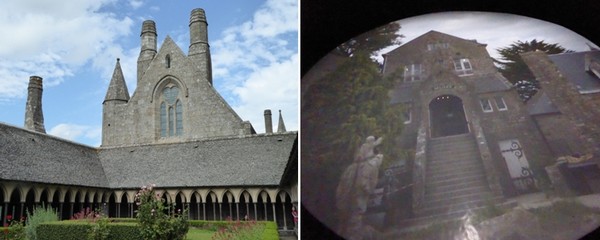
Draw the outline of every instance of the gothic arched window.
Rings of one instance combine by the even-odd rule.
[[[182,104],[180,100],[180,89],[176,86],[171,83],[165,86],[162,92],[160,107],[160,131],[161,137],[181,136],[183,133],[183,108]]]

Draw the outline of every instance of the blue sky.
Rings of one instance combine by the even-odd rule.
[[[206,11],[213,67],[213,84],[217,90],[244,120],[249,120],[259,133],[264,132],[263,110],[272,109],[275,124],[277,124],[277,111],[281,109],[288,130],[298,130],[298,92],[299,66],[298,43],[298,0],[265,0],[184,1],[132,0],[125,1],[107,0],[63,0],[58,4],[54,1],[28,0],[12,0],[0,2],[0,44],[0,122],[23,127],[28,77],[35,74],[44,78],[43,108],[46,131],[50,134],[92,146],[99,146],[101,141],[102,104],[117,58],[120,58],[130,95],[135,91],[137,58],[140,50],[140,37],[141,23],[149,18],[156,22],[159,48],[168,34],[186,54],[189,44],[188,24],[191,9],[202,8]]]

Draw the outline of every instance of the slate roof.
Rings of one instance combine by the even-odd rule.
[[[44,134],[0,123],[0,179],[5,180],[11,180],[48,183],[66,185],[88,186],[93,187],[108,187],[108,183],[98,156],[96,149]]]
[[[48,135],[0,123],[0,180],[8,180],[106,188],[136,188],[151,183],[163,187],[210,186],[278,186],[282,181],[289,164],[297,163],[297,132],[255,135],[178,143],[106,148],[93,148]]]
[[[545,92],[541,91],[537,93],[532,99],[527,102],[527,109],[530,115],[536,115],[554,113],[560,113],[560,112],[552,102]]]
[[[561,73],[578,88],[580,93],[600,92],[600,80],[590,72],[585,71],[585,55],[589,54],[592,59],[600,60],[600,51],[588,51],[584,52],[577,52],[549,55],[550,60],[556,65]]]
[[[151,183],[164,187],[207,186],[277,186],[280,182],[285,169],[295,145],[297,140],[296,131],[280,134],[256,135],[247,137],[196,141],[172,144],[157,144],[141,146],[121,147],[100,149],[99,155],[105,170],[110,188],[134,188]]]
[[[475,90],[478,94],[491,92],[504,91],[510,89],[512,85],[499,73],[493,74],[488,74],[476,77],[472,81],[474,85]]]

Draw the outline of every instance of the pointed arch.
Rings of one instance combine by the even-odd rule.
[[[205,198],[205,204],[206,214],[205,219],[208,220],[217,220],[217,208],[216,204],[218,200],[216,195],[211,189],[207,194]]]
[[[130,211],[128,201],[129,198],[125,191],[122,195],[121,193],[120,202],[119,204],[118,202],[118,217],[132,217],[128,215],[130,214]]]
[[[191,194],[190,198],[189,207],[190,218],[198,220],[203,219],[201,214],[202,206],[201,208],[202,200],[201,196],[198,192],[194,191]]]

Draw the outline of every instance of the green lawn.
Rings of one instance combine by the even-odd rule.
[[[217,232],[215,231],[208,230],[195,228],[194,227],[190,227],[190,228],[187,235],[187,239],[192,240],[200,240],[211,239],[211,237]]]

